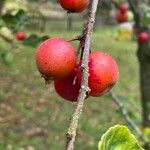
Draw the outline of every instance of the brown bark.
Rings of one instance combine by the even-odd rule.
[[[140,66],[140,76],[141,90],[141,94],[143,110],[143,126],[145,126],[150,127],[150,44],[148,43],[144,43],[146,44],[139,44],[138,55]]]
[[[88,18],[88,20],[85,26],[80,44],[81,44],[83,48],[82,66],[81,64],[82,70],[82,78],[81,87],[80,89],[78,98],[76,107],[74,112],[71,118],[71,120],[69,128],[67,133],[67,137],[66,150],[73,150],[74,148],[74,142],[76,137],[77,127],[80,116],[81,115],[84,104],[85,99],[90,89],[89,90],[88,83],[89,69],[88,65],[90,49],[91,41],[91,36],[93,29],[94,26],[97,9],[98,4],[99,0],[93,0],[92,3],[90,11]],[[81,48],[80,45],[79,47]]]
[[[142,112],[142,123],[143,129],[148,128],[150,128],[150,41],[143,43],[138,42],[138,48],[137,53],[139,62],[140,72],[140,90],[141,94]],[[140,7],[142,3],[142,1],[136,0],[127,0],[134,14],[135,27],[136,35],[140,33],[138,32],[145,31],[150,33],[150,28],[148,29],[147,27],[143,27],[141,22],[142,10],[140,10]],[[145,150],[150,150],[150,141],[146,143],[145,144]]]
[[[141,95],[142,111],[143,112],[142,115],[142,121],[143,129],[148,128],[150,128],[150,42],[148,42],[141,44],[140,42],[138,45],[138,56],[140,68],[140,81]],[[150,141],[149,143],[145,143],[145,150],[150,150]]]

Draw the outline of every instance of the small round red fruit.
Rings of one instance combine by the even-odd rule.
[[[91,90],[89,96],[97,97],[102,95],[108,92],[116,83],[118,79],[119,74],[118,67],[115,61],[111,56],[104,52],[96,51],[91,53],[90,52],[89,61],[89,87]],[[78,72],[79,79],[81,79],[81,67],[79,67]]]
[[[78,13],[79,13],[86,9],[89,3],[89,0],[59,0],[60,5],[66,10],[69,12],[75,13],[73,12]]]
[[[56,92],[57,92],[59,96],[60,96],[66,100],[67,100],[72,102],[77,101],[78,95],[79,95],[80,85],[80,81],[78,80],[76,68],[71,72],[71,74],[70,75],[62,79],[58,80],[57,79],[54,83]]]
[[[120,12],[124,14],[125,13],[128,11],[128,5],[126,4],[121,4],[119,7]]]
[[[26,38],[26,33],[21,31],[20,31],[16,33],[16,39],[20,41],[24,41]]]
[[[36,59],[36,63],[39,71],[45,79],[52,80],[54,80],[62,78],[67,76],[71,73],[75,66],[76,62],[76,55],[74,47],[68,42],[65,40],[61,38],[51,38],[47,40],[40,44],[41,45],[37,48],[35,57]]]
[[[128,13],[127,12],[125,13],[121,13],[120,9],[119,11],[117,11],[116,15],[116,19],[118,23],[123,23],[128,21]]]
[[[149,36],[147,32],[143,32],[139,33],[138,37],[138,41],[141,43],[144,43],[148,41],[149,40]]]

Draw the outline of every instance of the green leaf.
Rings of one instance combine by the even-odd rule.
[[[4,37],[10,41],[12,41],[14,38],[14,36],[12,32],[9,28],[5,27],[1,27],[3,28],[0,28],[0,34],[3,38]]]
[[[141,6],[143,13],[142,20],[141,20],[143,25],[146,26],[150,26],[150,7],[144,3],[141,5]]]
[[[150,11],[148,12],[146,12],[143,17],[142,21],[143,25],[148,26],[150,25]]]
[[[48,36],[44,36],[40,37],[35,34],[31,34],[23,43],[24,45],[33,47],[37,47],[38,44],[43,41],[49,38]]]
[[[23,27],[27,24],[29,23],[27,15],[23,10],[19,10],[17,14],[16,13],[15,18],[17,18],[18,22],[16,22],[16,25],[15,30],[18,30]]]
[[[113,127],[112,127],[102,136],[101,140],[98,145],[98,150],[145,150],[141,148],[133,134],[131,133],[127,127],[121,125],[117,125]]]
[[[8,13],[2,16],[1,18],[7,27],[13,29],[15,31],[19,30],[21,28],[28,23],[27,15],[26,14],[23,10],[19,10],[18,12],[14,14]]]
[[[13,61],[13,54],[10,52],[4,52],[6,53],[2,53],[1,56],[2,60],[5,65],[11,65]]]
[[[144,133],[146,137],[150,140],[150,127],[145,127],[144,129]]]
[[[1,17],[0,20],[0,28],[6,26],[4,21]]]

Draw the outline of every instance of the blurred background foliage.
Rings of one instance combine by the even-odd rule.
[[[1,18],[7,22],[7,30],[2,24],[2,19],[0,22],[1,26],[0,30],[0,34],[8,35],[8,38],[0,38],[0,88],[0,150],[49,150],[53,149],[58,150],[65,146],[65,134],[69,123],[69,119],[76,105],[65,101],[56,94],[53,87],[53,83],[46,85],[37,70],[34,58],[35,50],[40,41],[46,38],[56,36],[68,39],[80,34],[83,28],[87,14],[87,11],[81,14],[71,14],[67,15],[65,11],[58,5],[56,0],[1,0],[0,2]],[[116,60],[119,66],[120,74],[120,79],[114,90],[128,111],[130,116],[139,127],[141,123],[141,113],[139,87],[138,64],[136,57],[136,53],[137,45],[133,37],[132,31],[118,25],[116,22],[114,15],[116,11],[116,6],[110,5],[110,1],[106,1],[103,6],[99,8],[93,35],[91,49],[94,50],[102,50],[111,54]],[[80,121],[77,137],[76,145],[76,149],[83,150],[90,150],[97,149],[98,142],[102,134],[111,126],[115,124],[126,124],[116,106],[108,95],[96,98],[89,98],[86,102],[84,112]],[[26,32],[28,40],[24,42],[17,41],[15,37],[15,32],[19,30]],[[78,42],[71,43],[77,48]],[[10,21],[9,17],[14,18],[14,21]],[[10,16],[5,15],[10,13]],[[10,39],[9,42],[5,39]]]

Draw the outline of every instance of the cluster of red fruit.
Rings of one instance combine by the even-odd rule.
[[[119,7],[119,9],[116,14],[116,19],[118,23],[123,23],[128,21],[128,5],[126,4],[121,4]]]
[[[70,101],[77,101],[77,99],[81,85],[82,75],[82,68],[81,63],[82,65],[82,60],[78,60],[76,55],[76,51],[74,47],[67,41],[62,38],[51,38],[47,40],[40,44],[36,51],[35,55],[37,67],[39,71],[46,80],[54,80],[55,89],[58,94],[63,98]],[[115,61],[111,56],[104,52],[96,51],[90,53],[89,60],[89,84],[90,92],[88,96],[86,97],[91,96],[95,97],[100,96],[104,94],[110,90],[115,84],[118,79],[119,72],[118,71],[118,67]],[[78,0],[74,1],[74,0],[70,1],[66,0],[60,0],[60,3],[63,7],[69,11],[77,12],[81,12],[82,11],[88,6],[89,0]],[[80,6],[77,5],[80,4]]]

